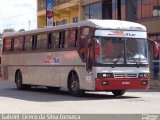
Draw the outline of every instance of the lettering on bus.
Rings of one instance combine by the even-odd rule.
[[[132,33],[125,33],[125,36],[128,37],[133,37],[137,35],[133,33]]]
[[[124,31],[120,29],[112,31],[112,35],[115,36],[113,35],[118,36],[119,36],[123,37],[124,35]]]
[[[49,64],[59,64],[61,59],[60,58],[61,54],[59,53],[48,53],[48,54],[45,58],[44,63]]]

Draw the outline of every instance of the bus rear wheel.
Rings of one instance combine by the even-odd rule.
[[[69,78],[69,82],[68,87],[69,93],[73,96],[78,96],[76,97],[81,96],[86,92],[84,90],[80,90],[79,83],[79,79],[77,75],[78,74],[76,74],[72,72],[70,77]]]
[[[124,95],[126,91],[124,90],[114,90],[111,92],[115,95],[113,96],[120,96]]]
[[[15,79],[17,89],[20,90],[30,89],[31,87],[32,86],[22,84],[23,78],[22,80],[22,75],[20,71],[19,70],[16,74],[16,81]]]

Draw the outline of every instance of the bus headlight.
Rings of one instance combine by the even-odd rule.
[[[113,73],[97,73],[97,78],[113,78]]]
[[[149,76],[149,73],[139,73],[139,78],[149,78],[150,74]]]

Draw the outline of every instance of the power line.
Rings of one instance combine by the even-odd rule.
[[[19,17],[25,16],[27,13],[27,15],[31,13],[36,14],[36,11],[30,11],[32,12],[28,12],[14,16],[7,17],[5,18],[0,18],[0,21],[3,21],[7,19],[13,19]]]
[[[10,23],[1,27],[6,28],[10,26],[21,25],[25,24],[28,25],[28,20],[27,21],[21,21],[14,23]],[[30,20],[29,21],[32,21],[32,23],[35,22],[34,23],[38,22],[33,18]],[[35,20],[36,21],[34,21],[34,20]]]

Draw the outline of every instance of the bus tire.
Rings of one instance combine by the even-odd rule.
[[[32,88],[31,87],[30,85],[26,85],[22,84],[23,82],[22,75],[20,71],[17,71],[16,74],[15,80],[17,89],[20,90],[24,90]]]
[[[126,91],[124,90],[113,90],[112,92],[114,96],[120,96],[124,95]]]
[[[83,95],[85,92],[85,91],[80,89],[79,84],[79,79],[77,74],[73,72],[72,71],[69,77],[68,89],[70,94],[73,96],[74,96],[78,97]]]

